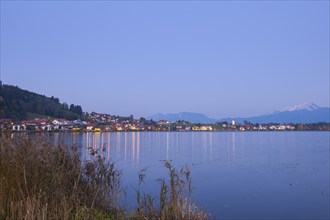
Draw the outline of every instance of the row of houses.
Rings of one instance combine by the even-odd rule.
[[[38,119],[28,120],[22,121],[18,123],[14,123],[8,119],[4,119],[0,120],[0,130],[5,131],[70,131],[81,130],[92,131],[97,128],[97,125],[93,124],[90,123],[90,122],[78,120],[70,121],[63,119],[57,119],[53,120],[49,119],[40,119],[36,118]]]
[[[84,131],[88,132],[111,131],[207,131],[228,130],[235,131],[233,130],[244,131],[265,131],[269,130],[273,131],[290,130],[294,130],[297,128],[293,125],[287,124],[282,125],[272,124],[261,125],[249,124],[242,125],[234,122],[234,121],[230,124],[226,122],[209,125],[197,124],[191,124],[191,123],[182,121],[174,123],[162,120],[157,122],[153,122],[140,120],[122,120],[118,122],[117,117],[112,123],[98,123],[93,120],[86,121],[78,120],[71,121],[63,119],[35,119],[22,121],[18,123],[14,123],[10,120],[6,119],[0,119],[0,131]],[[107,117],[97,115],[100,117]]]
[[[296,129],[295,126],[291,125],[266,125],[252,126],[242,125],[241,127],[240,125],[238,129],[241,131],[247,131],[251,130],[256,131],[273,131],[277,130],[279,131],[290,130],[294,130]]]
[[[57,119],[53,120],[47,119],[38,119],[28,120],[22,121],[18,123],[14,123],[10,120],[0,119],[0,130],[3,131],[82,131],[89,132],[112,131],[150,131],[157,130],[156,126],[149,125],[149,126],[145,125],[142,123],[130,123],[126,122],[120,123],[111,123],[104,125],[87,121],[78,120],[70,121],[63,119]]]

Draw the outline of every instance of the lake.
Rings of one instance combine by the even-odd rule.
[[[330,132],[116,132],[110,133],[50,133],[48,138],[56,144],[63,143],[70,145],[77,144],[82,154],[83,159],[91,159],[88,148],[92,147],[95,149],[104,146],[106,156],[116,163],[118,168],[124,171],[123,181],[127,188],[128,192],[134,192],[133,187],[137,186],[138,171],[147,167],[147,176],[144,190],[157,196],[159,192],[159,186],[155,179],[167,176],[167,171],[160,160],[171,160],[178,169],[187,164],[191,169],[194,189],[192,199],[203,208],[209,211],[219,219],[329,219],[329,148]],[[134,198],[128,197],[125,201],[128,207],[134,205]]]

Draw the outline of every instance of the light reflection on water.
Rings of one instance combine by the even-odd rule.
[[[145,191],[146,190],[158,196],[159,186],[155,183],[156,179],[167,175],[167,171],[162,166],[161,160],[170,160],[178,167],[189,165],[192,171],[192,178],[195,191],[192,198],[221,219],[263,219],[267,218],[278,219],[329,219],[329,132],[122,132],[114,133],[106,132],[104,133],[55,133],[47,134],[45,138],[56,144],[64,143],[68,145],[77,144],[84,160],[90,160],[89,147],[95,150],[105,148],[105,156],[115,162],[124,172],[123,180],[129,188],[137,184],[137,174],[138,170],[148,167]],[[12,134],[10,135],[32,136],[40,134]],[[127,198],[128,204],[133,202],[133,198]]]

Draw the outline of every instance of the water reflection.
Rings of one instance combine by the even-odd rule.
[[[135,134],[137,134],[137,164],[139,164],[140,156],[140,133],[139,132]]]
[[[169,154],[169,144],[170,146],[169,139],[169,132],[166,132],[166,160],[168,160]]]
[[[232,151],[232,161],[235,161],[235,132],[233,132],[231,133],[232,137],[232,149],[231,147]]]
[[[110,149],[111,151],[110,146],[110,133],[107,133],[107,146],[108,158],[110,158]]]

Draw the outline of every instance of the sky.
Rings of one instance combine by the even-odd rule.
[[[10,84],[45,95],[58,97],[61,102],[81,105],[84,111],[93,111],[118,115],[148,116],[159,113],[198,112],[213,118],[251,116],[282,109],[288,106],[306,103],[314,103],[320,106],[329,106],[329,1],[177,1],[67,1],[1,1],[1,26],[0,43],[1,79],[4,84]]]

